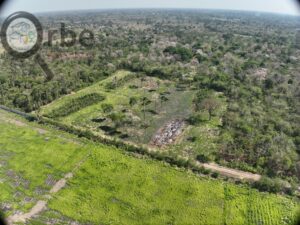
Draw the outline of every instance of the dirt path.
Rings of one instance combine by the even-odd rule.
[[[78,162],[72,171],[73,172],[68,173],[61,179],[55,183],[49,192],[49,193],[50,194],[42,196],[47,200],[42,200],[38,201],[32,209],[27,213],[14,214],[14,215],[8,217],[7,220],[7,225],[13,225],[16,223],[20,223],[20,222],[24,223],[28,220],[45,210],[48,202],[52,197],[52,195],[64,188],[67,183],[67,181],[73,177],[73,173],[87,160],[90,154],[90,151],[82,160]]]
[[[45,201],[38,201],[34,207],[30,210],[30,212],[23,214],[16,214],[7,218],[7,223],[8,225],[12,225],[18,222],[19,223],[24,223],[29,219],[33,217],[35,215],[43,211],[46,207],[47,202]]]
[[[207,164],[196,163],[200,166],[202,166],[207,169],[211,170],[211,171],[220,173],[221,175],[237,179],[242,180],[253,181],[257,181],[261,179],[261,175],[257,174],[249,173],[251,172],[246,172],[239,170],[229,168],[221,166],[215,163],[205,163]]]
[[[63,188],[64,188],[67,183],[68,179],[69,179],[73,177],[73,172],[80,167],[80,166],[87,158],[89,154],[85,157],[85,158],[78,163],[76,165],[72,172],[66,174],[63,178],[56,182],[49,192],[49,195],[42,196],[47,200],[41,200],[37,202],[31,210],[27,213],[19,213],[12,215],[7,218],[7,223],[8,225],[12,225],[16,223],[24,223],[28,220],[30,219],[34,216],[40,213],[44,210],[45,210],[48,202],[52,197],[51,195],[55,194]],[[0,120],[4,121],[4,122],[13,124],[20,127],[28,127],[28,124],[19,120],[13,118],[9,118],[0,112]],[[35,127],[30,127],[34,130],[35,130],[41,134],[45,134],[49,132],[48,131],[41,128]],[[66,139],[69,141],[75,142],[76,141],[72,140]]]
[[[24,223],[28,220],[32,218],[34,216],[40,213],[47,208],[46,207],[46,206],[48,202],[52,197],[51,195],[45,195],[44,198],[48,200],[42,200],[38,201],[35,205],[30,211],[31,212],[20,214],[15,214],[7,218],[7,223],[8,225],[12,225],[16,223],[20,223],[20,222]],[[73,177],[73,173],[68,173],[63,178],[56,182],[52,188],[49,192],[51,194],[57,193],[59,191],[66,185],[68,179],[72,178]]]

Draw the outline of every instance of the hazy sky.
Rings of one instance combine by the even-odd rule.
[[[241,10],[258,11],[282,13],[287,14],[300,15],[299,7],[295,4],[294,0],[7,0],[8,2],[0,11],[0,16],[5,16],[16,11],[40,12],[64,10],[92,9],[115,8],[194,8],[217,9],[226,9]]]

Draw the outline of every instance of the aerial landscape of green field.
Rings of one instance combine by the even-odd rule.
[[[300,14],[289,0],[277,0],[275,4],[265,0],[240,1],[234,0],[211,1],[199,0],[135,1],[131,0],[91,1],[68,0],[64,1],[9,0],[0,10],[0,225],[121,225],[295,225],[300,224]]]
[[[34,206],[38,200],[48,202],[47,209],[42,211],[37,217],[29,220],[28,224],[43,224],[50,221],[62,224],[67,224],[71,221],[76,221],[80,224],[95,223],[100,220],[105,224],[223,224],[290,224],[294,221],[297,210],[297,199],[265,193],[260,193],[256,190],[243,185],[236,185],[210,178],[197,176],[190,172],[159,162],[148,159],[141,159],[130,156],[116,148],[94,143],[85,139],[79,139],[74,136],[48,128],[42,127],[35,123],[29,123],[1,110],[1,135],[0,143],[2,147],[1,156],[1,202],[5,203],[7,216],[19,210],[24,213]],[[64,188],[56,193],[51,191],[52,186],[69,173],[73,174]]]

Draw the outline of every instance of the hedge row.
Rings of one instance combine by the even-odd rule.
[[[92,93],[82,96],[72,99],[63,105],[47,114],[46,115],[47,117],[52,118],[63,117],[75,112],[81,109],[94,104],[98,102],[103,101],[105,98],[105,96],[103,96],[97,93]]]
[[[172,157],[165,153],[157,151],[151,150],[142,146],[137,145],[113,138],[106,136],[97,135],[92,132],[88,130],[83,130],[75,127],[71,125],[67,125],[51,119],[43,117],[39,121],[47,125],[51,125],[59,129],[78,136],[79,137],[84,137],[90,140],[111,146],[116,147],[129,152],[137,153],[141,155],[145,155],[157,160],[166,162],[172,165],[176,165],[176,166],[185,168],[190,169],[194,172],[197,172],[203,174],[210,174],[210,170],[208,170],[203,167],[198,166],[195,161],[189,160],[184,159],[180,157]]]

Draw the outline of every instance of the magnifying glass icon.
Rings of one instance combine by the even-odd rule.
[[[40,66],[43,70],[46,76],[47,81],[51,80],[54,76],[54,75],[40,54],[37,53],[41,46],[43,41],[43,30],[41,24],[35,16],[27,12],[20,11],[12,14],[4,21],[1,30],[1,41],[4,48],[11,56],[21,59],[28,58],[34,55],[35,60]]]

